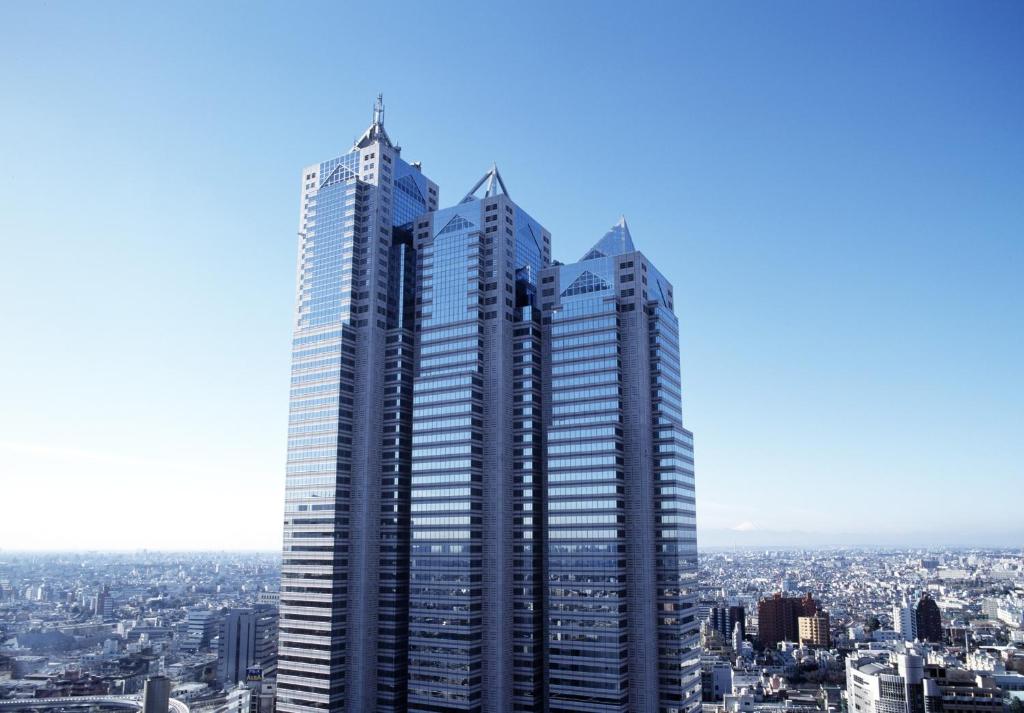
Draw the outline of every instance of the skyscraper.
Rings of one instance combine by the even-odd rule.
[[[383,128],[383,109],[379,102],[371,125],[348,153],[304,170],[280,615],[278,706],[284,713],[304,711],[618,711],[695,711],[701,693],[693,587],[696,570],[692,436],[682,425],[677,327],[671,286],[636,248],[623,218],[575,265],[551,264],[551,234],[512,199],[495,165],[455,205],[438,210],[438,191],[415,164],[406,164]]]
[[[493,166],[458,204],[422,217],[415,224],[419,265],[418,322],[419,358],[415,366],[411,509],[409,711],[464,710],[508,711],[516,705],[530,711],[540,703],[542,676],[541,564],[538,462],[529,451],[540,442],[540,414],[532,412],[542,386],[536,366],[540,358],[539,321],[531,302],[539,270],[549,262],[550,234],[510,199],[497,168]]]
[[[413,275],[411,225],[414,218],[437,207],[437,186],[424,176],[418,164],[407,163],[384,129],[382,102],[378,99],[371,125],[345,154],[303,169],[295,325],[293,341],[281,592],[277,708],[284,713],[319,710],[343,711],[404,710],[407,652],[409,432],[413,338]]]
[[[547,602],[547,660],[550,711],[679,711],[700,705],[699,630],[695,605],[696,551],[692,435],[682,426],[678,334],[672,286],[635,247],[623,217],[578,262],[541,271],[541,300],[544,311],[545,367]]]

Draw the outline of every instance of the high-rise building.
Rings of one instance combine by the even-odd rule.
[[[345,154],[304,168],[302,179],[296,307],[293,343],[281,589],[277,710],[282,712],[404,710],[407,673],[409,529],[408,516],[414,297],[413,219],[437,207],[437,187],[421,173],[419,163],[407,163],[383,127],[383,104],[378,100],[371,125]]]
[[[165,676],[158,675],[149,677],[144,683],[143,696],[143,704],[141,713],[168,713],[171,688],[171,680]]]
[[[723,639],[728,640],[737,626],[739,627],[741,639],[746,638],[745,607],[737,605],[731,606],[716,606],[711,608],[708,617],[710,625],[722,635]]]
[[[913,606],[904,598],[900,604],[894,605],[892,613],[893,623],[894,630],[898,632],[903,640],[909,642],[913,642],[918,638],[916,612]]]
[[[817,613],[798,617],[798,642],[804,645],[818,647],[827,647],[831,645],[830,628],[830,618],[827,612],[820,610]]]
[[[672,286],[634,245],[624,217],[577,262],[541,270],[540,295],[544,317],[546,460],[547,681],[550,713],[586,710],[617,711],[683,711],[700,705],[699,622],[696,617],[696,549],[692,434],[682,426],[678,331]]]
[[[782,593],[785,594],[798,591],[798,580],[794,574],[787,572],[783,574],[780,584]]]
[[[540,448],[540,321],[532,301],[539,270],[550,261],[550,233],[511,200],[494,166],[458,204],[417,219],[415,233],[419,267],[417,299],[419,355],[414,371],[409,628],[409,711],[460,710],[534,710],[542,697],[543,655]]]
[[[681,417],[678,332],[671,286],[635,246],[623,219],[575,265],[552,265],[550,233],[513,201],[495,165],[455,205],[438,210],[438,188],[403,159],[383,128],[383,109],[378,100],[372,124],[347,154],[304,169],[281,593],[277,704],[282,713],[333,711],[503,712],[507,711],[690,712],[700,703],[692,438]]]
[[[273,607],[260,606],[253,608],[228,610],[222,621],[218,640],[218,680],[227,688],[251,678],[251,669],[259,669],[260,678],[275,676],[276,671],[277,627],[277,613]]]
[[[744,637],[740,622],[736,622],[734,628],[731,640],[733,651],[740,655],[743,650],[743,645]]]
[[[941,612],[937,604],[929,594],[925,593],[920,599],[915,610],[916,635],[919,640],[935,643],[943,643],[942,619]]]
[[[758,603],[758,639],[765,648],[773,648],[781,641],[797,642],[799,638],[799,616],[811,616],[817,613],[819,608],[817,602],[808,594],[801,598],[784,596],[779,592]]]
[[[113,610],[114,602],[108,586],[105,584],[96,597],[94,613],[98,616],[102,617],[105,621],[109,620],[113,618]]]

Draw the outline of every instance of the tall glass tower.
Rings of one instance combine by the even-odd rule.
[[[495,165],[455,205],[439,210],[437,187],[402,156],[383,128],[383,108],[378,101],[372,124],[348,153],[303,171],[296,326],[294,337],[278,668],[278,708],[285,713],[322,711],[689,713],[698,709],[700,685],[693,589],[696,569],[692,435],[682,426],[677,323],[671,286],[634,245],[623,219],[576,264],[552,263],[550,233],[512,200]]]
[[[624,217],[577,263],[542,270],[540,283],[544,314],[544,377],[545,451],[547,683],[550,712],[595,711],[678,713],[699,708],[699,628],[694,609],[697,565],[692,435],[682,424],[677,320],[673,313],[673,287],[635,247]]]
[[[491,169],[458,205],[429,214],[416,222],[416,243],[419,259],[419,352],[415,370],[414,393],[411,514],[409,711],[508,711],[541,709],[543,648],[539,489],[540,464],[532,449],[540,443],[540,421],[533,402],[540,397],[540,330],[533,302],[538,272],[550,262],[550,234],[510,199],[496,167]]]
[[[414,217],[437,208],[437,187],[421,173],[419,165],[405,162],[383,128],[383,105],[379,97],[371,125],[346,154],[303,169],[295,325],[293,342],[280,613],[277,709],[283,713],[314,711],[404,711],[407,679],[408,505],[415,264],[411,230]]]

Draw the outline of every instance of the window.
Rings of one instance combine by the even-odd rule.
[[[602,278],[587,270],[585,270],[560,295],[564,297],[600,291],[609,289],[610,285]]]

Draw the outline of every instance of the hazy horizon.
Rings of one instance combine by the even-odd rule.
[[[1024,551],[1024,530],[1004,536],[996,534],[979,536],[960,541],[952,540],[937,533],[911,533],[905,537],[842,533],[825,535],[796,531],[755,531],[730,529],[698,531],[698,550],[707,550],[792,549],[801,550],[881,550],[902,551],[925,550],[1013,550]],[[280,555],[280,548],[240,547],[236,548],[200,547],[187,549],[162,547],[50,548],[15,548],[0,546],[0,554],[45,554],[130,553],[147,552],[176,554],[230,552]]]

